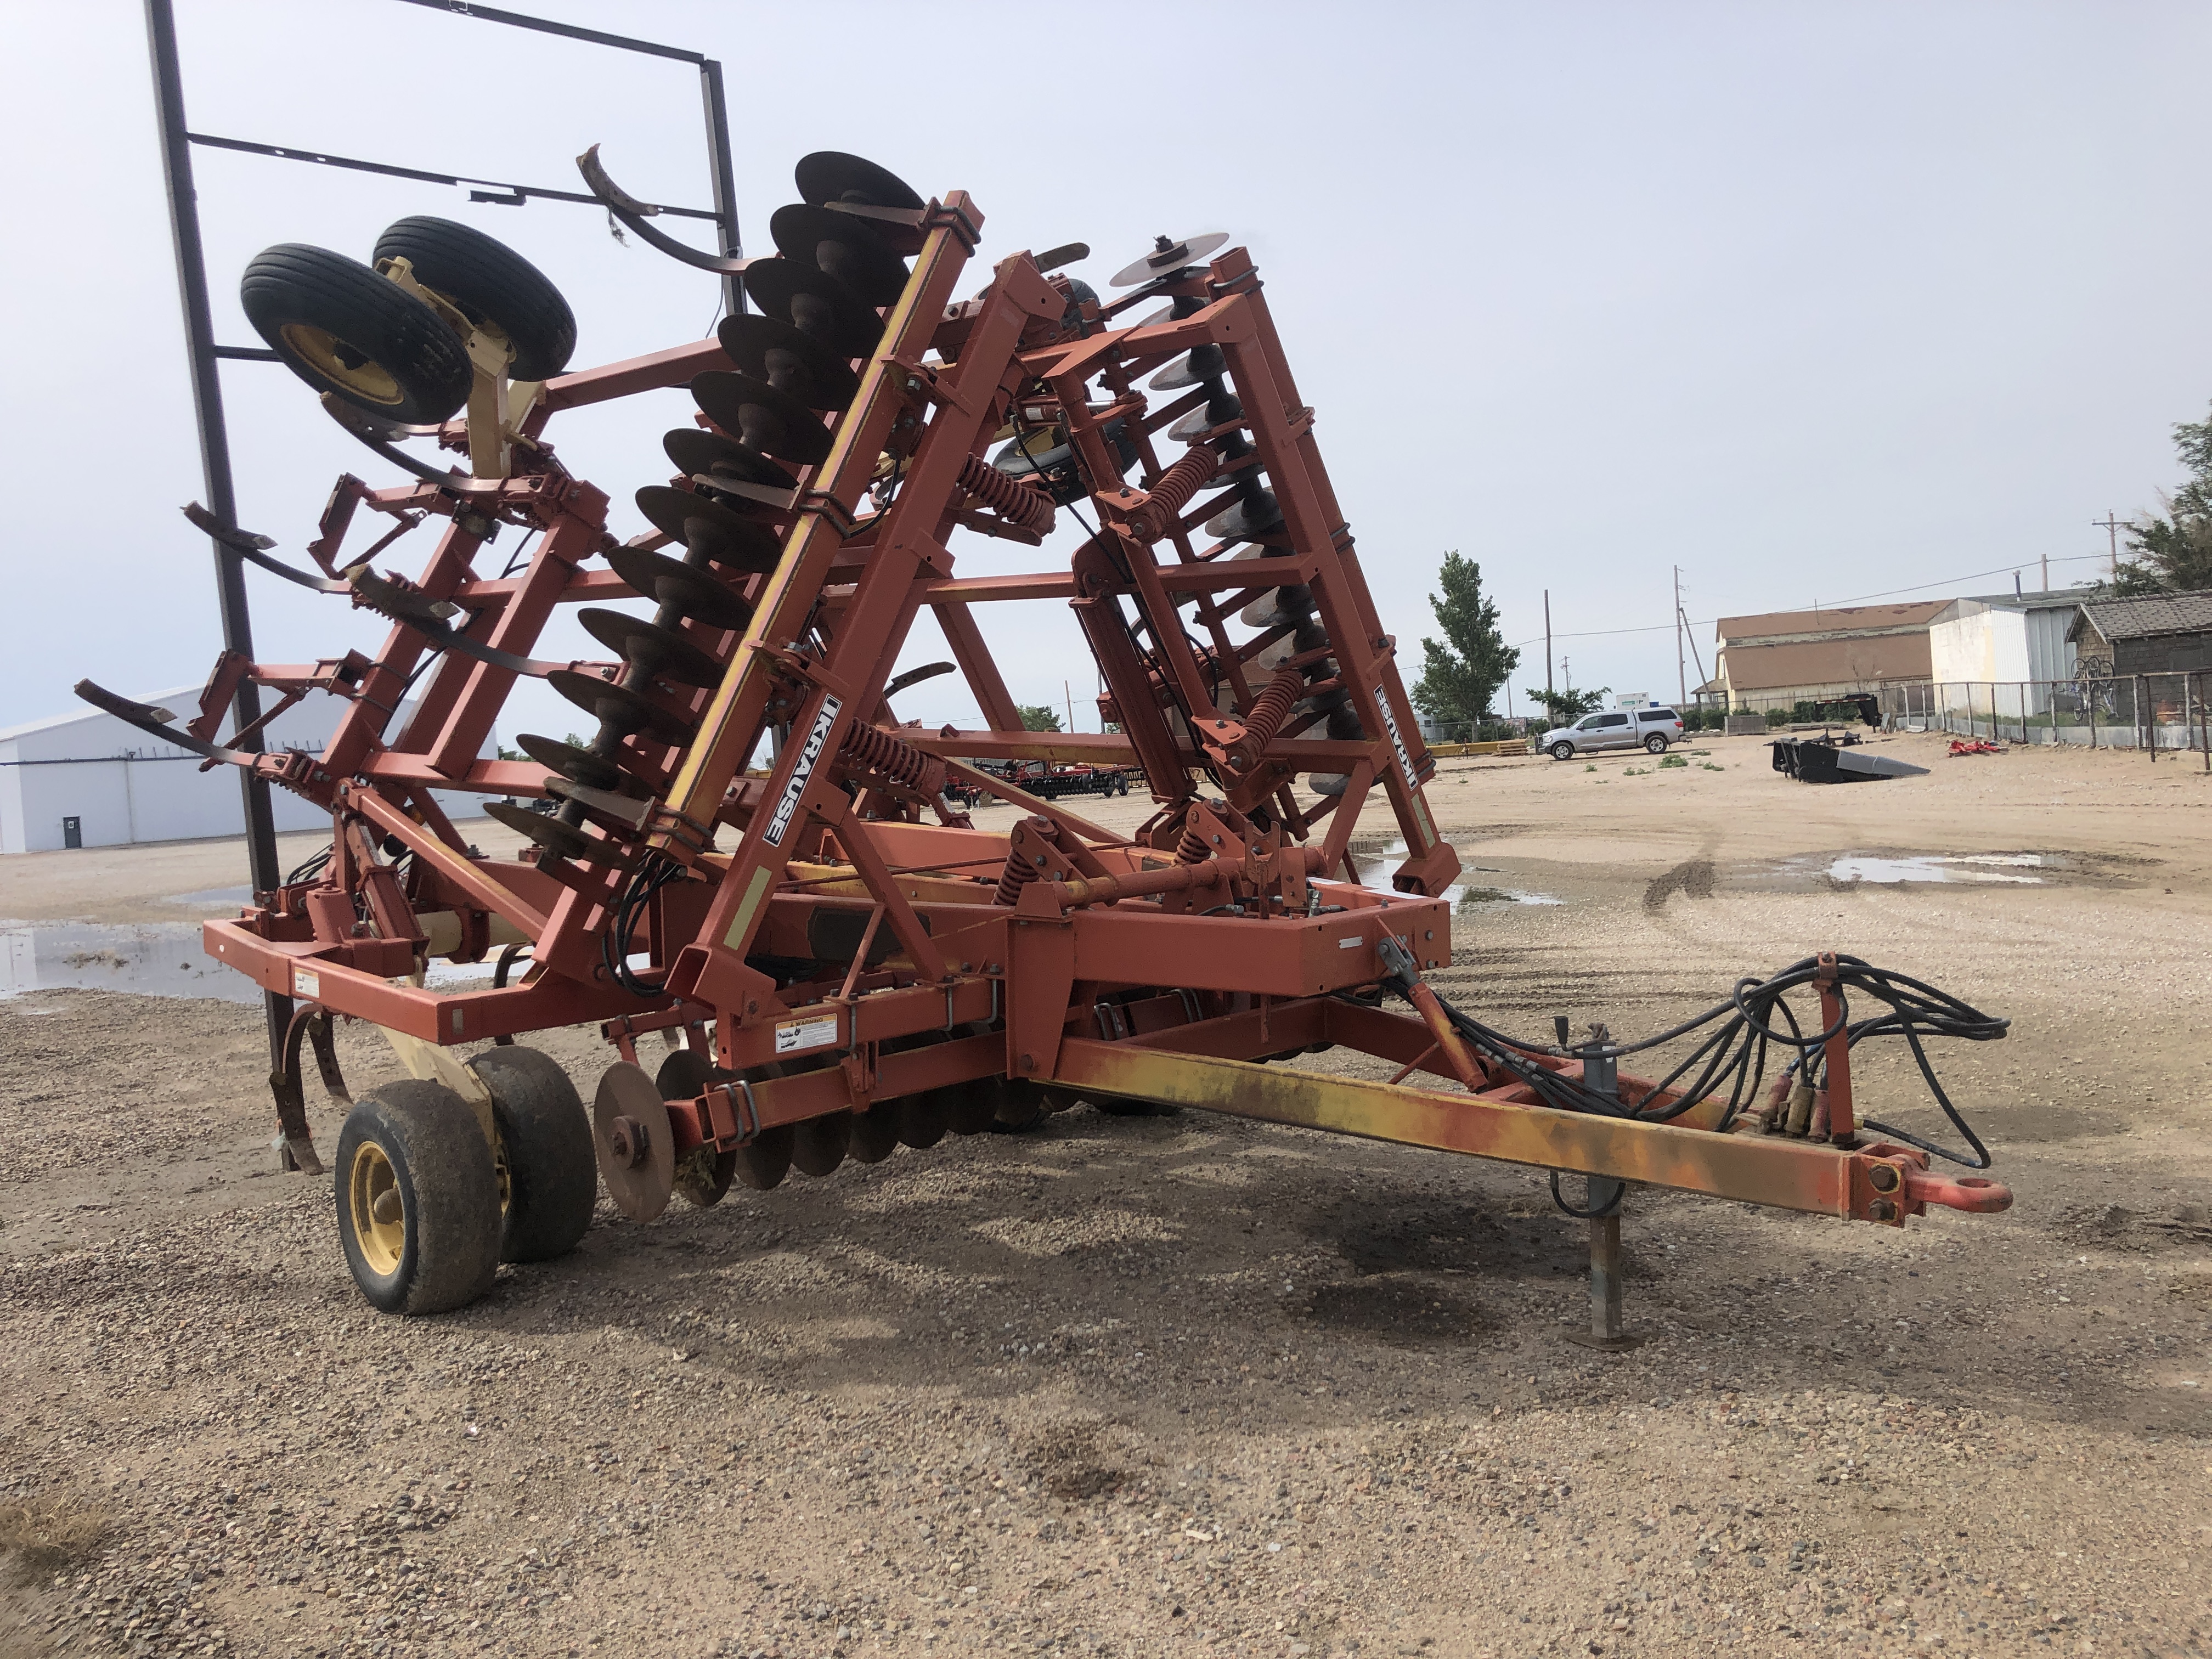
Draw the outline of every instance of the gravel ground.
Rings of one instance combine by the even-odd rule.
[[[1564,902],[1470,903],[1444,992],[1512,1029],[1542,1030],[1554,1012],[1647,1030],[1825,943],[1926,977],[2016,1023],[2009,1038],[1942,1059],[2020,1200],[2003,1217],[1932,1216],[1899,1233],[1642,1190],[1628,1204],[1630,1353],[1601,1355],[1564,1340],[1583,1315],[1584,1239],[1530,1171],[1224,1119],[1062,1114],[1030,1135],[961,1139],[638,1227],[603,1212],[572,1258],[502,1273],[490,1298],[459,1314],[408,1322],[373,1315],[344,1276],[323,1183],[272,1173],[258,1010],[231,1004],[64,990],[0,1003],[0,1654],[2199,1654],[2212,1645],[2212,1224],[2206,1218],[2209,786],[2183,762],[2033,752],[1952,763],[1906,738],[1930,778],[1826,791],[1788,784],[1742,739],[1662,773],[1637,762],[1447,763],[1432,795],[1477,884]],[[106,854],[96,882],[49,855],[7,861],[0,907],[26,918],[107,915],[222,878],[181,882],[173,849]],[[1840,853],[2051,854],[2039,884],[1840,885],[1827,873]],[[1862,1097],[1928,1130],[1899,1066],[1869,1063]],[[544,1041],[588,1090],[605,1051],[580,1030]],[[392,1070],[358,1028],[340,1042],[356,1088]]]

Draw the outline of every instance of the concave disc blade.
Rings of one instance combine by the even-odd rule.
[[[802,465],[817,465],[829,455],[832,434],[801,401],[750,375],[725,371],[708,371],[695,377],[690,389],[702,411],[727,434],[769,455]]]
[[[1162,245],[1123,268],[1111,279],[1110,285],[1118,288],[1148,282],[1202,261],[1230,240],[1225,233],[1207,233],[1173,241],[1163,236],[1157,240]]]
[[[641,734],[656,742],[678,747],[689,741],[695,729],[691,722],[659,707],[645,696],[616,683],[573,671],[562,670],[548,676],[548,684],[562,696],[622,735]]]
[[[824,1176],[835,1171],[848,1153],[853,1118],[849,1113],[840,1111],[803,1121],[794,1126],[795,1132],[792,1165],[810,1176]]]
[[[770,531],[738,515],[724,504],[698,494],[664,485],[647,485],[636,491],[635,501],[641,511],[655,527],[689,549],[696,549],[717,563],[751,572],[773,568],[780,550],[777,537]]]
[[[907,267],[860,217],[813,205],[791,204],[777,209],[771,217],[770,232],[780,252],[787,258],[813,264],[844,283],[870,306],[886,307],[896,302],[908,278]]]
[[[611,1200],[627,1218],[640,1222],[653,1220],[664,1212],[673,1190],[674,1152],[671,1121],[663,1097],[649,1076],[635,1064],[619,1060],[604,1074],[596,1093],[593,1108],[594,1139],[601,1175]],[[624,1159],[614,1149],[616,1120],[625,1119],[642,1131],[644,1145],[631,1159]]]
[[[795,475],[757,451],[725,435],[695,427],[672,429],[664,435],[664,450],[673,465],[688,476],[719,477],[775,489],[793,489],[798,486]],[[748,503],[743,510],[759,513],[768,510],[758,504]]]
[[[594,837],[554,817],[501,801],[491,801],[483,805],[485,814],[556,855],[579,862],[627,869],[635,863],[635,856],[602,838]]]
[[[516,744],[533,761],[573,782],[590,787],[612,791],[620,790],[626,775],[614,761],[574,744],[535,734],[519,734]]]
[[[676,1160],[673,1179],[674,1191],[696,1207],[711,1207],[726,1195],[735,1172],[738,1154],[702,1146]],[[667,1054],[654,1078],[656,1089],[665,1102],[695,1100],[715,1081],[731,1075],[716,1069],[704,1054],[685,1048]]]
[[[778,257],[753,262],[744,273],[747,292],[767,314],[793,325],[838,356],[848,359],[870,356],[882,336],[883,320],[851,288],[811,264]]]
[[[916,210],[926,205],[920,195],[902,179],[878,164],[848,153],[824,150],[804,156],[794,167],[794,182],[804,201],[815,207],[831,201],[848,201],[872,206]]]
[[[671,606],[688,619],[728,630],[742,630],[750,619],[750,608],[741,597],[702,570],[663,555],[619,545],[606,551],[609,565],[634,591],[659,605]]]
[[[634,665],[645,667],[654,676],[693,687],[718,685],[723,671],[714,659],[675,631],[626,613],[601,607],[585,607],[578,611],[577,619],[590,635]]]
[[[777,386],[814,410],[842,410],[848,405],[858,390],[858,378],[846,361],[814,337],[779,319],[751,313],[725,319],[717,329],[718,339],[737,369]]]
[[[865,1164],[875,1164],[889,1158],[899,1144],[899,1115],[892,1102],[878,1101],[866,1112],[850,1116],[848,1155],[854,1161]]]

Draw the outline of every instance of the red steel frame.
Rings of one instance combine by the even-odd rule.
[[[913,270],[823,461],[772,506],[783,552],[773,572],[738,580],[752,616],[742,634],[685,626],[726,666],[718,686],[653,693],[697,731],[681,748],[630,737],[623,764],[656,796],[643,824],[597,828],[689,872],[655,896],[639,933],[662,988],[640,997],[609,970],[604,944],[625,872],[551,856],[476,857],[434,802],[433,788],[542,798],[553,781],[536,763],[477,759],[516,672],[450,649],[431,667],[405,728],[388,730],[432,638],[401,619],[376,653],[286,668],[223,660],[191,730],[207,739],[241,679],[294,696],[316,689],[351,700],[325,753],[246,756],[265,776],[331,809],[337,829],[330,869],[205,928],[210,953],[301,1002],[443,1046],[596,1020],[626,1056],[640,1032],[682,1027],[742,1080],[670,1105],[677,1150],[735,1147],[763,1129],[955,1086],[1028,1087],[1160,1101],[1893,1224],[1930,1202],[1987,1211],[2009,1201],[1993,1182],[1936,1179],[1914,1149],[1851,1144],[1847,1053],[1832,1044],[1827,1091],[1845,1132],[1824,1143],[1723,1127],[1711,1103],[1666,1124],[1555,1111],[1474,1058],[1425,990],[1411,1018],[1341,997],[1387,979],[1386,936],[1428,969],[1449,963],[1453,849],[1438,836],[1421,787],[1431,763],[1251,260],[1237,247],[1103,307],[1016,252],[968,300],[955,298],[980,240],[983,216],[957,191],[901,228]],[[593,556],[611,548],[604,493],[565,472],[543,435],[554,416],[732,367],[711,339],[554,380],[519,429],[513,476],[372,489],[343,479],[311,553],[330,575],[355,510],[447,522],[410,597],[452,607],[467,639],[526,657],[556,605],[633,596]],[[1097,525],[1063,571],[963,579],[947,542],[963,526],[1036,543],[960,482],[1020,410],[1065,423]],[[1135,383],[1184,351],[1218,346],[1243,407],[1240,429],[1282,513],[1254,557],[1200,532],[1218,507],[1163,488],[1162,434],[1205,401],[1202,391],[1154,408]],[[1119,732],[1100,735],[1024,731],[972,610],[1017,599],[1070,603],[1093,646]],[[1328,659],[1298,693],[1341,689],[1365,736],[1335,741],[1256,714],[1269,682],[1254,663],[1287,629],[1233,641],[1228,623],[1256,599],[1291,584],[1310,590]],[[971,759],[1033,758],[1141,766],[1160,810],[1138,836],[1118,836],[968,766]],[[930,735],[893,725],[883,689],[924,606],[948,639],[988,727]],[[875,727],[1029,815],[1008,835],[922,819],[929,803],[854,759],[850,734]],[[441,993],[411,981],[430,953],[474,961],[502,940],[527,941],[534,966],[518,984]],[[1361,886],[1347,854],[1364,805],[1379,787],[1407,851],[1388,894]],[[1315,1075],[1257,1062],[1335,1043],[1399,1066],[1390,1084]],[[520,575],[481,576],[476,557],[500,523],[544,532]],[[284,1133],[307,1165],[313,1159],[295,1077],[277,1088]],[[1292,783],[1313,772],[1342,775],[1343,793],[1299,805]],[[1126,310],[1166,296],[1188,314],[1127,326]],[[1138,451],[1139,477],[1124,477],[1108,434],[1117,421]],[[791,734],[764,776],[743,770],[775,729]],[[869,495],[886,453],[898,457],[896,493]],[[836,924],[853,953],[817,956],[819,930]],[[798,1031],[817,1067],[782,1075]],[[795,985],[762,964],[813,960]],[[415,854],[404,884],[386,857]]]

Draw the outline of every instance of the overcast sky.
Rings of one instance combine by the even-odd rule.
[[[2169,430],[2212,403],[2212,220],[2203,203],[2212,10],[2198,3],[1312,5],[702,4],[514,0],[514,8],[695,47],[725,62],[749,252],[811,149],[863,153],[932,195],[967,188],[988,216],[981,261],[1080,239],[1097,251],[1078,271],[1099,285],[1158,234],[1223,229],[1253,249],[1376,599],[1414,674],[1439,555],[1475,557],[1525,658],[1516,684],[1543,684],[1543,591],[1576,683],[1674,696],[1674,565],[1709,669],[1712,617],[1733,612],[2006,589],[2048,556],[2054,586],[2094,574],[2106,537],[2090,520],[2149,509],[2176,476]],[[220,643],[207,547],[175,512],[201,491],[139,8],[129,0],[0,1],[0,131],[7,143],[5,450],[12,480],[0,726],[65,711],[81,675],[137,695],[202,679]],[[590,143],[634,194],[696,206],[708,201],[694,71],[384,0],[178,0],[191,123],[198,131],[568,190]],[[700,337],[716,312],[715,280],[610,234],[588,207],[470,205],[464,192],[199,149],[194,151],[219,337],[256,344],[234,301],[240,270],[264,245],[308,240],[364,258],[384,225],[408,213],[443,213],[510,241],[562,286],[580,319],[579,367]],[[394,483],[279,367],[225,368],[242,521],[296,552],[340,471]],[[569,466],[609,491],[618,534],[643,528],[630,494],[668,476],[658,440],[690,406],[677,392],[558,420],[548,434]],[[1018,698],[1060,704],[1071,681],[1079,727],[1097,730],[1087,655],[1062,606],[986,606],[984,622]],[[382,625],[250,571],[258,654],[283,662],[375,647]],[[901,700],[907,718],[973,722],[973,702],[948,678]],[[499,728],[563,732],[585,717],[532,687]],[[965,574],[1024,568],[1044,555],[964,535],[955,544]],[[566,622],[539,654],[598,654]],[[392,554],[411,574],[430,545],[425,532]],[[918,636],[908,663],[944,654]]]

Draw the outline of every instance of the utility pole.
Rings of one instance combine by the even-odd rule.
[[[2111,574],[2116,581],[2118,573],[2118,564],[2117,549],[2117,532],[2120,523],[2110,507],[2106,520],[2091,520],[2093,527],[2107,527],[2110,551]]]
[[[1554,690],[1553,674],[1553,642],[1548,589],[1545,589],[1543,595],[1547,665],[1547,691],[1551,692]]]
[[[1073,713],[1072,693],[1069,681],[1064,678],[1063,688],[1068,721],[1067,730],[1072,733],[1076,730]]]
[[[1566,695],[1571,697],[1572,694],[1571,664],[1569,659],[1563,654],[1560,659],[1561,677],[1565,684]]]
[[[1684,651],[1679,564],[1674,568],[1674,605],[1678,658],[1678,705],[1687,701],[1686,672],[1684,664]]]
[[[2049,592],[2048,554],[2044,554],[2040,559],[2041,578],[2041,588],[2044,592]]]

